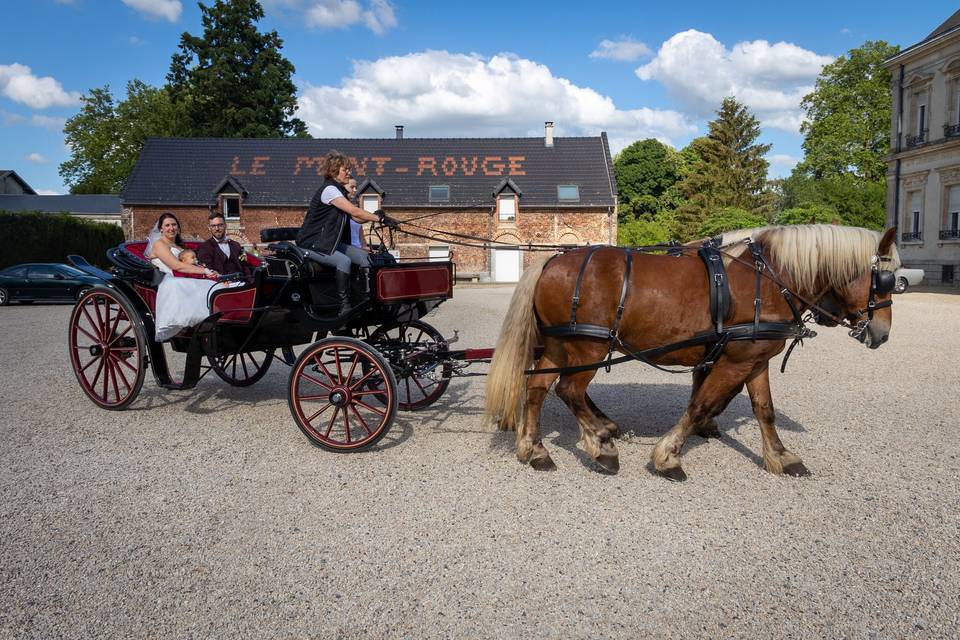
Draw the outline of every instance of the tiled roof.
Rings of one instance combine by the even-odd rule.
[[[67,212],[77,214],[121,215],[121,204],[119,196],[103,195],[10,195],[0,194],[0,211],[18,212],[25,211],[37,211],[49,213]]]
[[[35,195],[34,189],[13,170],[0,170],[0,181],[8,177],[10,177],[18,182],[26,194]],[[0,194],[1,195],[7,195],[5,194]]]
[[[521,206],[613,206],[616,189],[606,133],[596,137],[556,137],[553,147],[546,147],[543,138],[414,139],[221,139],[149,138],[121,196],[124,204],[208,205],[217,189],[230,174],[239,179],[248,194],[245,206],[293,205],[305,207],[322,180],[318,173],[321,158],[332,148],[356,159],[358,183],[369,177],[386,193],[383,206],[442,206],[446,207],[493,206],[493,190],[507,177],[522,191]],[[449,185],[451,200],[440,205],[427,201],[430,185]],[[580,203],[558,202],[557,185],[578,185]]]
[[[925,38],[923,43],[957,27],[960,26],[960,10],[958,10],[945,21],[935,29]]]

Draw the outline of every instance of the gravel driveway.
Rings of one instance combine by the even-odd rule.
[[[631,363],[598,375],[590,393],[624,431],[619,476],[600,475],[579,448],[576,421],[554,396],[544,409],[545,442],[560,470],[545,475],[516,463],[511,436],[482,430],[483,378],[456,379],[441,402],[425,412],[400,415],[382,444],[370,452],[337,455],[312,447],[293,423],[285,399],[286,367],[277,365],[254,388],[238,389],[208,378],[190,392],[161,392],[149,376],[139,399],[126,412],[102,412],[83,396],[68,363],[65,332],[70,306],[11,306],[0,309],[0,389],[3,409],[0,413],[0,637],[647,637],[957,637],[960,633],[960,404],[957,400],[960,353],[960,295],[912,293],[896,297],[891,341],[870,352],[838,330],[827,329],[793,354],[786,374],[771,375],[781,437],[814,473],[807,479],[779,478],[761,470],[759,429],[744,394],[719,418],[722,440],[692,438],[685,449],[686,484],[672,484],[651,474],[647,460],[653,444],[678,418],[689,394],[689,380]],[[493,346],[511,288],[462,287],[429,321],[448,334],[460,328],[460,347]]]

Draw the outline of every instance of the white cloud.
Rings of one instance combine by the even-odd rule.
[[[33,152],[24,157],[25,160],[33,163],[42,164],[49,163],[48,159],[39,153]]]
[[[10,99],[33,108],[42,109],[54,106],[72,106],[80,103],[81,94],[76,92],[67,92],[57,80],[49,76],[41,78],[33,75],[30,68],[18,63],[8,65],[0,65],[0,93]]]
[[[182,11],[182,3],[178,0],[121,0],[124,4],[151,19],[164,19],[170,22],[176,22],[179,18]]]
[[[802,158],[788,154],[771,154],[766,157],[772,166],[781,167],[792,169]]]
[[[589,57],[595,59],[610,59],[620,61],[633,61],[643,56],[649,55],[651,51],[647,45],[641,42],[637,42],[626,36],[622,36],[619,40],[613,41],[605,39],[601,41],[596,50],[590,53]]]
[[[785,42],[770,43],[764,40],[739,42],[729,50],[711,35],[693,29],[675,35],[662,44],[654,60],[636,69],[636,75],[642,80],[656,80],[663,84],[672,98],[678,101],[687,112],[698,117],[710,117],[725,96],[733,96],[748,106],[757,116],[763,125],[797,133],[803,118],[800,103],[804,95],[810,92],[822,67],[833,59]]]
[[[137,36],[130,36],[128,39],[128,43],[132,46],[142,46],[146,42]]]
[[[309,28],[332,29],[343,29],[359,25],[365,26],[375,33],[379,35],[398,25],[394,9],[388,0],[264,0],[263,4],[268,11],[289,12],[301,19]]]
[[[43,127],[54,130],[62,130],[66,122],[65,118],[33,114],[29,121],[31,125],[36,126]]]
[[[58,195],[64,195],[60,191],[49,189],[36,189],[37,195],[45,196]]]
[[[391,133],[393,124],[404,124],[410,136],[434,137],[449,136],[466,137],[543,135],[542,122],[556,121],[556,135],[594,135],[607,130],[613,152],[640,138],[654,137],[670,144],[674,138],[692,136],[697,130],[681,113],[645,108],[629,110],[619,109],[609,97],[556,76],[544,65],[508,54],[501,54],[488,58],[475,54],[457,54],[444,51],[426,51],[371,61],[355,61],[352,75],[339,86],[306,86],[299,99],[299,116],[307,123],[312,134],[318,137],[382,137]]]

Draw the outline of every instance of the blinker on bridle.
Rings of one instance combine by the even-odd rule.
[[[892,306],[892,299],[878,302],[876,297],[887,295],[893,291],[896,281],[895,272],[888,270],[883,270],[879,267],[881,262],[892,261],[890,257],[876,255],[872,257],[871,274],[871,283],[867,307],[855,312],[856,323],[848,333],[851,337],[859,340],[868,327],[876,310]]]

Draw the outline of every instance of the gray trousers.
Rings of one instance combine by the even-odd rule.
[[[351,269],[351,264],[355,264],[362,267],[369,267],[371,263],[369,253],[363,249],[343,243],[339,243],[332,254],[326,255],[311,250],[303,249],[310,259],[322,265],[335,267],[339,271],[349,274]]]

